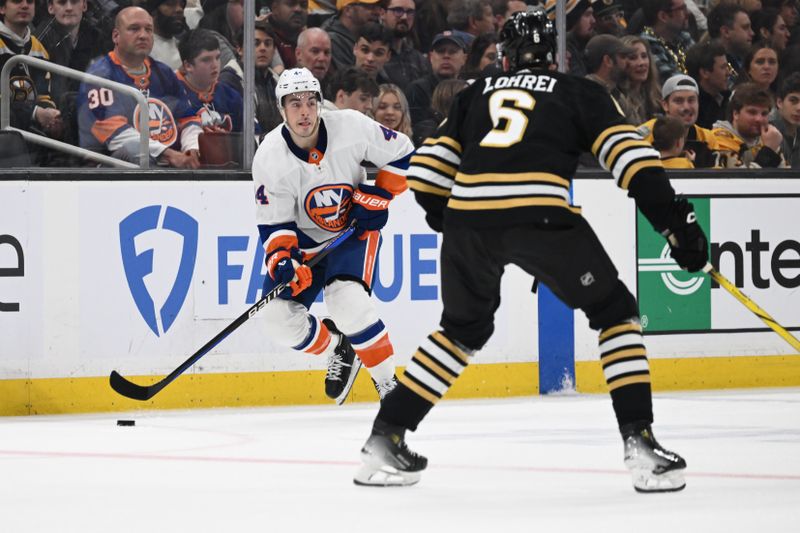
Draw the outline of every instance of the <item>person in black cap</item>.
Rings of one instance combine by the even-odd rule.
[[[595,32],[598,34],[608,34],[620,37],[625,33],[626,25],[622,5],[616,0],[594,0],[592,4],[595,20]]]
[[[618,38],[612,35],[595,35],[587,45],[585,52],[585,63],[589,72],[586,78],[596,82],[603,86],[615,100],[630,124],[636,124],[629,118],[635,115],[632,110],[627,98],[620,90],[619,85],[624,80],[628,55],[634,52],[633,48],[626,45]]]
[[[431,105],[431,97],[440,80],[456,78],[459,74],[466,61],[466,55],[467,47],[460,35],[455,32],[449,30],[436,35],[432,42],[429,58],[431,65],[432,73],[409,84],[406,93],[410,108],[410,112],[413,125],[422,120],[432,118]]]
[[[583,52],[589,40],[594,36],[596,20],[590,0],[568,0],[565,7],[566,13],[567,43],[567,49],[568,73],[584,78],[588,73],[584,60]],[[556,0],[547,0],[545,7],[548,18],[554,21],[556,12]]]

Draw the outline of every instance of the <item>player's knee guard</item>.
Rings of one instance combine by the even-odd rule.
[[[316,355],[320,354],[327,348],[331,338],[330,333],[322,322],[312,315],[310,315],[302,304],[293,301],[276,298],[264,307],[262,314],[266,319],[266,331],[270,340],[277,344]]]
[[[393,348],[390,342],[387,329],[379,317],[373,301],[363,285],[355,281],[347,280],[335,280],[324,287],[324,295],[327,307],[338,328],[347,336],[360,359],[368,369],[376,366],[389,358],[393,353]]]
[[[591,329],[602,330],[631,319],[638,320],[639,316],[638,306],[635,298],[623,283],[618,280],[611,293],[602,300],[582,308],[588,318]]]

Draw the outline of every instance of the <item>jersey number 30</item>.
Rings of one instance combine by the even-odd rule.
[[[505,148],[513,145],[521,141],[528,123],[528,118],[524,111],[532,111],[536,103],[534,97],[525,91],[512,89],[495,91],[489,99],[489,110],[494,128],[486,134],[479,144],[483,147]],[[500,127],[501,119],[505,119],[502,130]]]

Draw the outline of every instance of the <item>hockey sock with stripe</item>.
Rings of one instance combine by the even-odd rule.
[[[430,334],[414,355],[403,373],[398,379],[399,384],[382,402],[378,418],[391,424],[403,426],[413,431],[436,403],[442,398],[469,363],[470,355],[440,331]]]
[[[637,320],[630,320],[601,330],[599,337],[600,360],[604,375],[609,388],[615,413],[620,426],[634,422],[645,421],[649,423],[653,422],[652,405],[651,380],[646,350],[644,345],[641,326]]]

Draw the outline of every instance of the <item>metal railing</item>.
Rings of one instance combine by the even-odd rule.
[[[20,133],[26,141],[94,161],[121,168],[148,169],[150,164],[149,143],[149,106],[143,94],[133,87],[99,77],[43,60],[24,55],[15,55],[8,60],[0,73],[0,129],[4,131],[15,131]],[[132,97],[137,101],[139,110],[140,140],[139,165],[135,164],[59,141],[48,137],[16,128],[10,125],[10,72],[19,62],[24,64],[87,83],[114,90]]]

